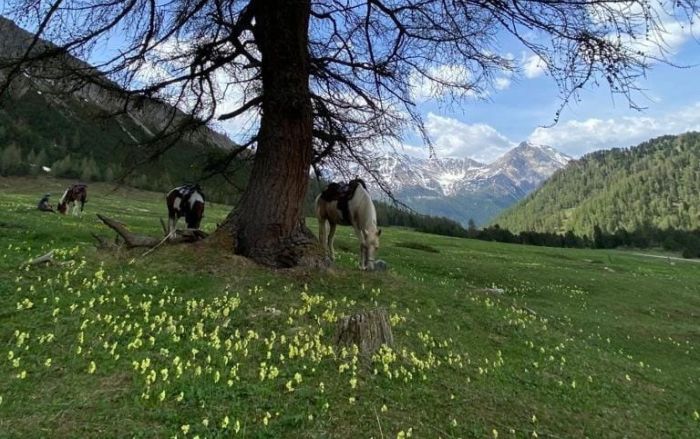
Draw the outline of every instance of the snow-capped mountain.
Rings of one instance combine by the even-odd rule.
[[[478,169],[483,168],[483,164],[471,159],[448,158],[440,159],[435,158],[427,159],[421,159],[402,154],[387,154],[379,159],[377,171],[395,194],[404,191],[418,190],[430,194],[448,196],[454,192],[456,185],[462,181],[471,173]]]
[[[470,217],[478,224],[485,224],[498,213],[526,196],[557,170],[564,167],[572,159],[549,146],[524,142],[491,163],[485,164],[466,158],[438,158],[422,159],[403,154],[388,154],[378,160],[377,170],[397,198],[419,212],[431,215],[446,216],[466,225]],[[381,191],[371,183],[375,197],[382,197]],[[368,183],[372,181],[371,177],[364,176]]]

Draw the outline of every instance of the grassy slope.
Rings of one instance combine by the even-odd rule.
[[[501,437],[538,435],[542,437],[698,437],[700,430],[695,412],[700,410],[700,326],[700,272],[695,264],[636,257],[622,252],[537,248],[424,235],[401,229],[386,229],[380,255],[392,266],[389,274],[362,273],[355,269],[355,242],[348,228],[338,231],[339,267],[327,273],[265,270],[236,257],[203,248],[163,248],[141,260],[141,250],[106,253],[92,249],[90,232],[107,233],[92,214],[99,211],[122,220],[135,230],[159,233],[158,217],[163,215],[162,195],[137,191],[109,194],[109,186],[91,185],[86,215],[81,218],[38,213],[32,206],[48,186],[56,194],[66,182],[0,179],[0,427],[3,437],[185,437],[231,437],[238,431],[244,437],[394,437],[411,429],[414,437],[493,437],[494,428]],[[394,323],[395,349],[369,360],[330,348],[336,316],[377,305],[389,308]],[[17,269],[23,261],[52,249],[66,249],[61,258],[82,261],[73,265]],[[226,207],[208,205],[204,228],[210,230],[226,213]],[[503,288],[502,295],[488,288]]]

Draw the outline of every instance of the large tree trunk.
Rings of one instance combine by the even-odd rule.
[[[303,201],[307,189],[312,152],[312,111],[309,86],[309,56],[308,39],[310,8],[310,0],[267,0],[257,2],[255,36],[262,58],[262,77],[263,95],[262,112],[256,152],[251,177],[237,209],[230,214],[216,233],[216,238],[232,244],[235,252],[265,265],[287,267],[310,263],[318,254],[316,238],[304,224]]]

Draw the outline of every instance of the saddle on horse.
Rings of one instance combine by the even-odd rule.
[[[341,211],[343,220],[346,224],[352,224],[350,211],[349,210],[349,201],[353,198],[356,188],[360,185],[367,189],[365,182],[361,178],[356,178],[347,183],[330,183],[321,194],[321,199],[327,202],[337,201],[337,208]]]

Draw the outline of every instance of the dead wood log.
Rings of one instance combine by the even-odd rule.
[[[384,344],[389,345],[393,345],[393,337],[387,311],[382,308],[372,310],[358,313],[353,315],[343,317],[338,321],[334,341],[336,345],[350,346],[354,344],[358,347],[362,355],[371,355],[379,349]]]
[[[92,237],[97,241],[96,247],[99,249],[113,249],[118,247],[118,242],[110,242],[109,239],[91,232]]]
[[[48,264],[53,262],[54,250],[52,250],[47,253],[23,264],[23,266],[29,266],[43,264]]]
[[[102,222],[121,236],[124,240],[128,248],[139,247],[154,247],[160,240],[157,238],[145,235],[135,234],[129,231],[124,225],[119,222],[97,213],[97,216]]]
[[[66,265],[71,263],[73,261],[56,261],[54,258],[54,254],[55,250],[52,250],[47,253],[34,259],[27,262],[21,265],[20,268],[24,268],[32,266],[36,266],[41,264],[50,265]]]
[[[127,248],[144,247],[154,248],[162,244],[164,239],[147,235],[137,234],[129,231],[124,224],[100,214],[96,216],[106,225],[117,233],[125,241]],[[179,229],[175,231],[175,236],[168,240],[166,238],[168,244],[189,243],[198,241],[207,237],[209,235],[205,232],[197,229]]]

